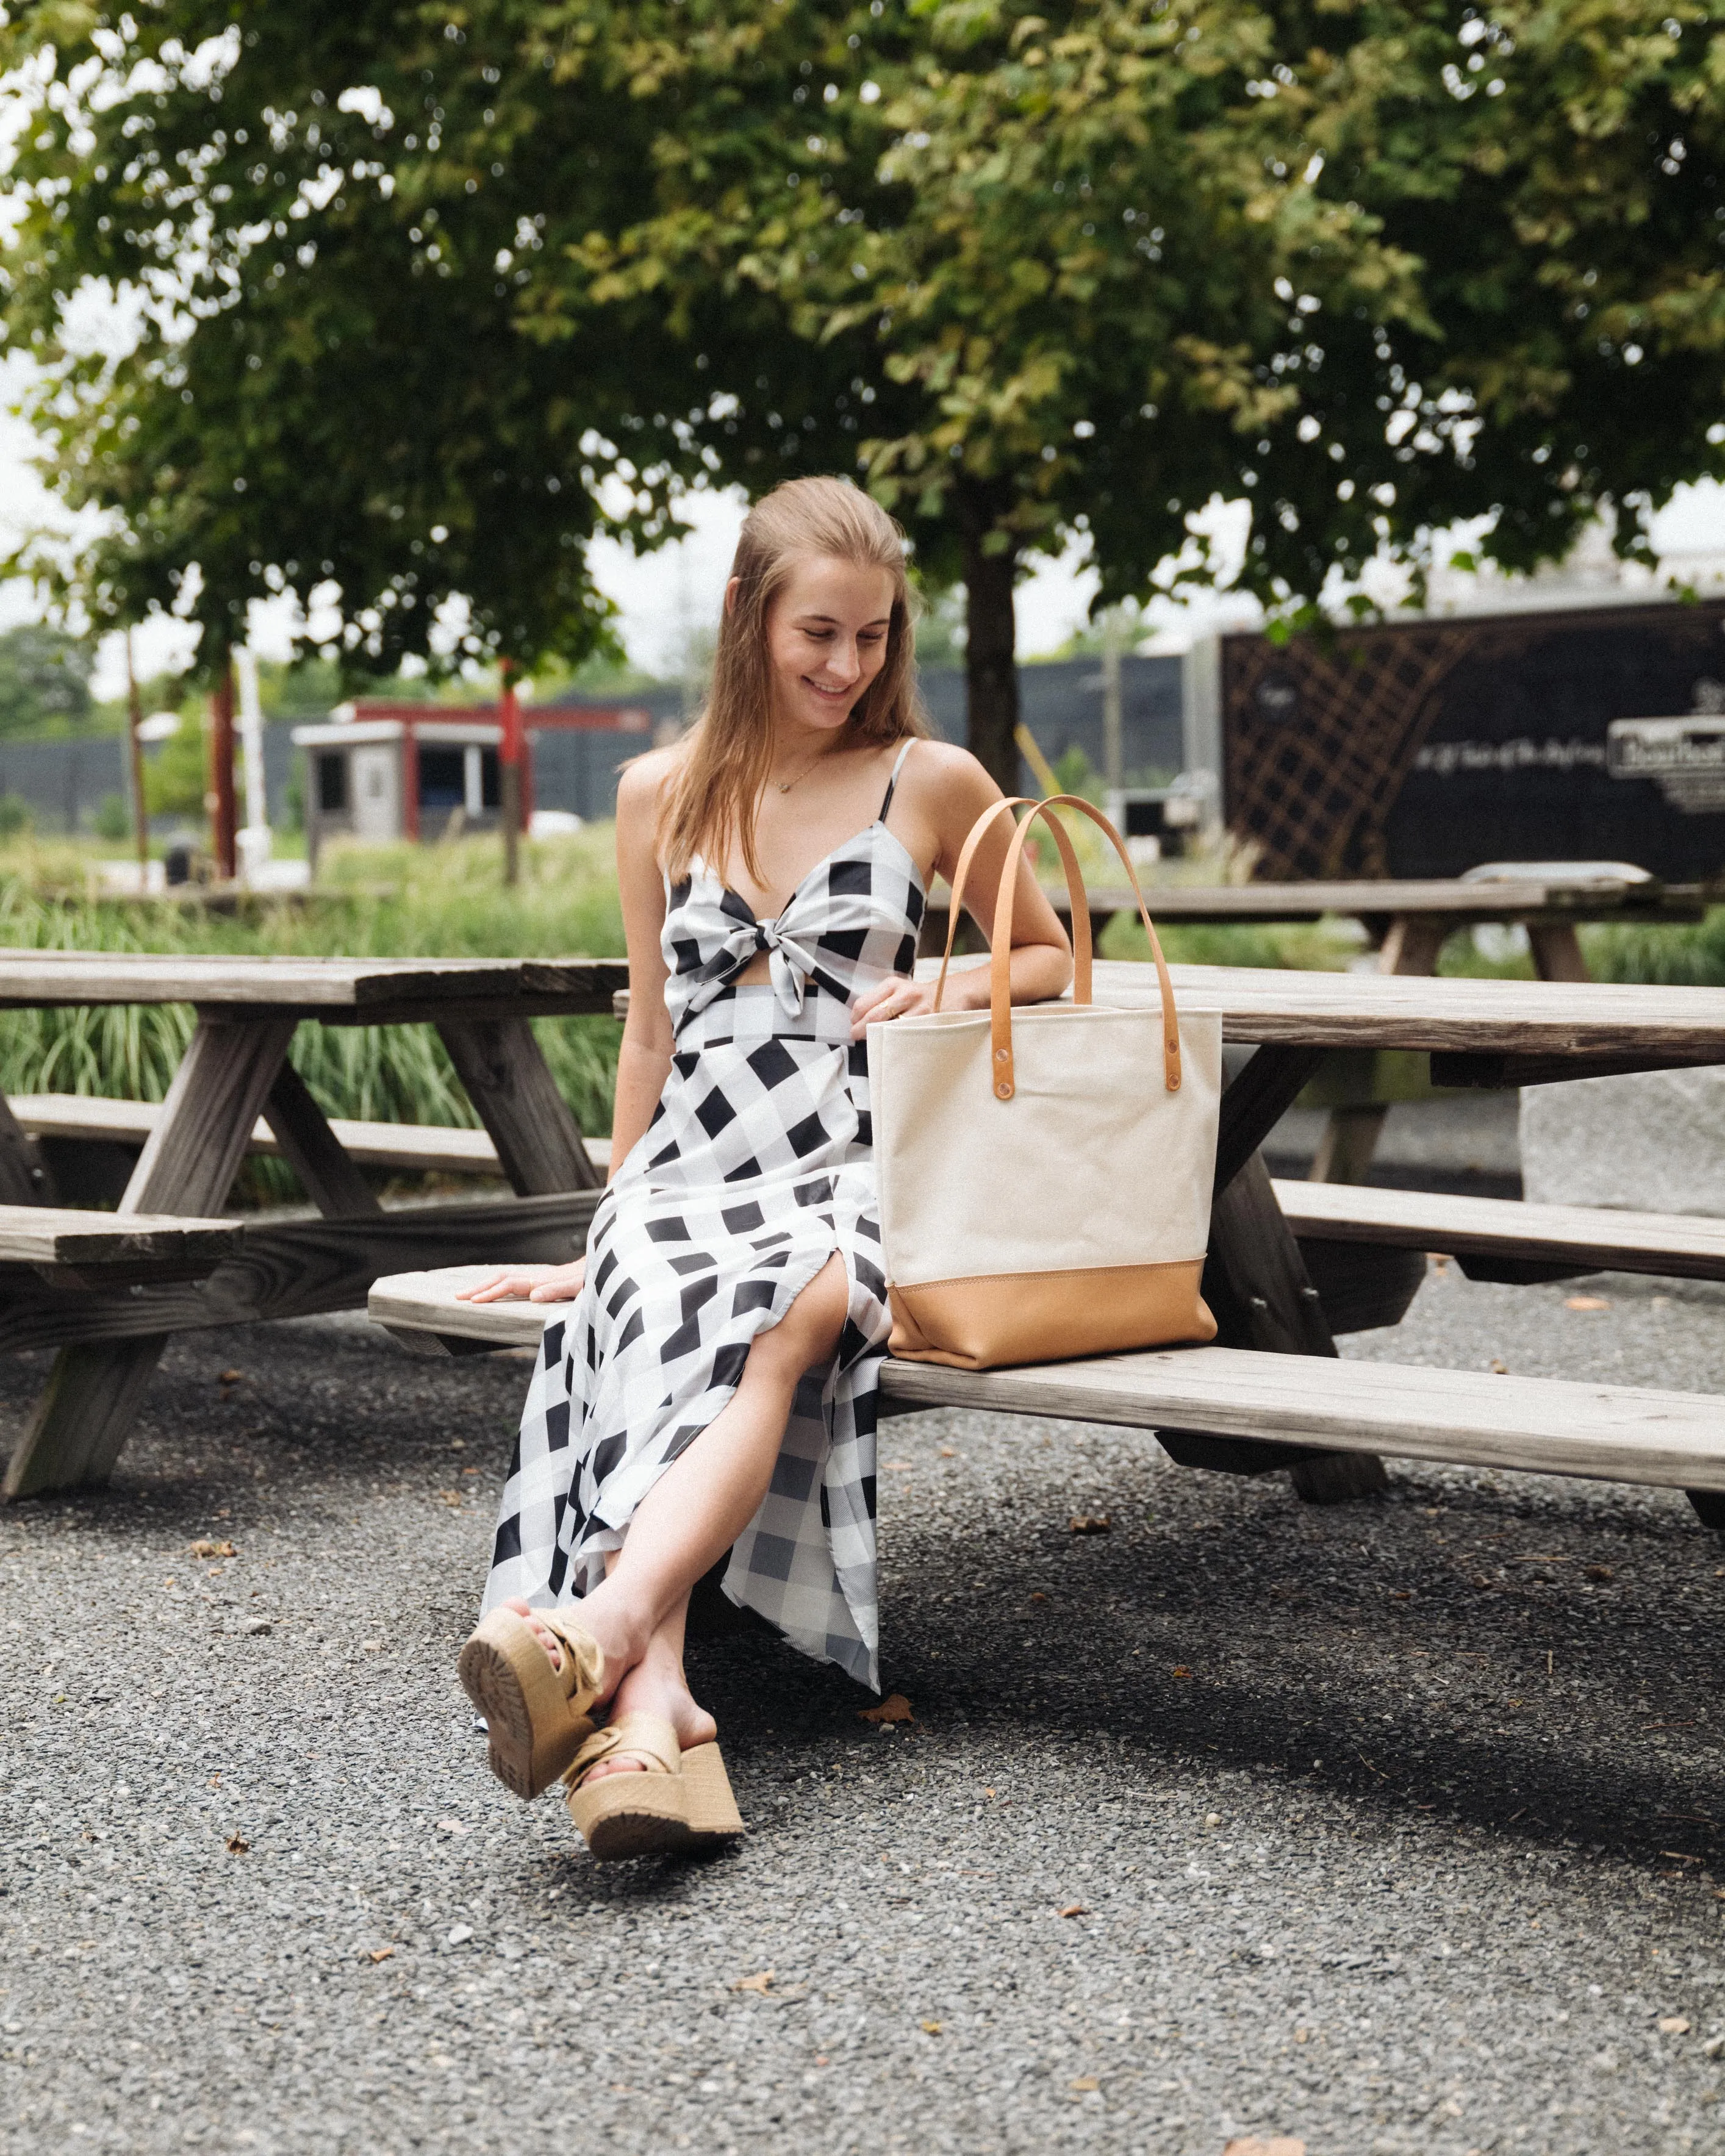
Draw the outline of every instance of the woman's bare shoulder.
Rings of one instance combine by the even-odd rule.
[[[619,815],[629,816],[656,813],[666,784],[681,761],[681,745],[652,750],[625,763],[619,776],[617,800]]]
[[[982,764],[970,752],[957,744],[937,738],[921,739],[906,763],[902,781],[914,789],[916,795],[931,803],[937,798],[983,805],[998,792]]]

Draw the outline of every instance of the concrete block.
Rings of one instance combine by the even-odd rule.
[[[1725,1065],[1586,1080],[1526,1088],[1520,1096],[1519,1138],[1525,1199],[1536,1202],[1725,1217]]]

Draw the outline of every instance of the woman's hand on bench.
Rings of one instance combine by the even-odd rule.
[[[585,1255],[562,1267],[539,1265],[520,1267],[500,1274],[489,1281],[458,1291],[456,1299],[478,1303],[487,1303],[511,1299],[525,1299],[540,1303],[578,1299],[583,1287],[588,1264]]]

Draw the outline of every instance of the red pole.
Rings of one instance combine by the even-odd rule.
[[[522,792],[521,778],[522,728],[512,661],[501,662],[501,737],[499,751],[501,807],[505,840],[505,877],[506,885],[514,886],[519,880],[519,844],[521,829]]]
[[[418,748],[415,723],[410,716],[404,720],[402,747],[402,780],[403,789],[403,817],[405,834],[409,841],[418,843],[420,834]]]
[[[216,685],[211,697],[211,780],[209,797],[213,845],[218,879],[231,882],[237,877],[236,814],[234,763],[234,688],[230,654],[223,647]]]

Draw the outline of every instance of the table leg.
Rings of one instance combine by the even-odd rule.
[[[1574,924],[1561,922],[1528,926],[1529,942],[1537,975],[1543,981],[1579,983],[1589,981],[1591,977]]]
[[[53,1178],[37,1147],[18,1124],[3,1096],[0,1094],[0,1204],[40,1205],[55,1203]]]
[[[383,1209],[361,1173],[345,1152],[309,1089],[290,1063],[284,1059],[266,1097],[263,1113],[285,1158],[309,1196],[327,1219],[378,1216]]]
[[[1387,1105],[1361,1103],[1332,1109],[1307,1178],[1317,1182],[1363,1185],[1368,1179],[1371,1163],[1387,1116]],[[1435,974],[1441,949],[1457,924],[1446,916],[1404,916],[1394,917],[1379,952],[1377,971],[1384,974],[1429,977]]]
[[[254,1124],[286,1054],[296,1023],[292,1018],[234,1019],[200,1013],[198,1026],[120,1206],[120,1213],[157,1212],[198,1217],[214,1215],[224,1202],[245,1154]],[[2,1494],[8,1502],[55,1490],[98,1486],[108,1481],[128,1435],[143,1391],[167,1342],[166,1334],[121,1342],[62,1348],[28,1430],[10,1460]]]
[[[1204,1293],[1218,1322],[1218,1344],[1266,1352],[1335,1357],[1337,1352],[1317,1291],[1312,1284],[1296,1240],[1278,1204],[1261,1155],[1255,1154],[1214,1200],[1209,1253],[1204,1276]],[[1377,1492],[1386,1486],[1384,1469],[1376,1455],[1311,1451],[1295,1459],[1290,1474],[1296,1493],[1309,1502],[1329,1503]]]
[[[605,1180],[588,1154],[578,1122],[558,1090],[527,1020],[518,1019],[441,1021],[438,1029],[459,1075],[496,1148],[506,1174],[519,1195],[541,1195],[599,1187]]]

